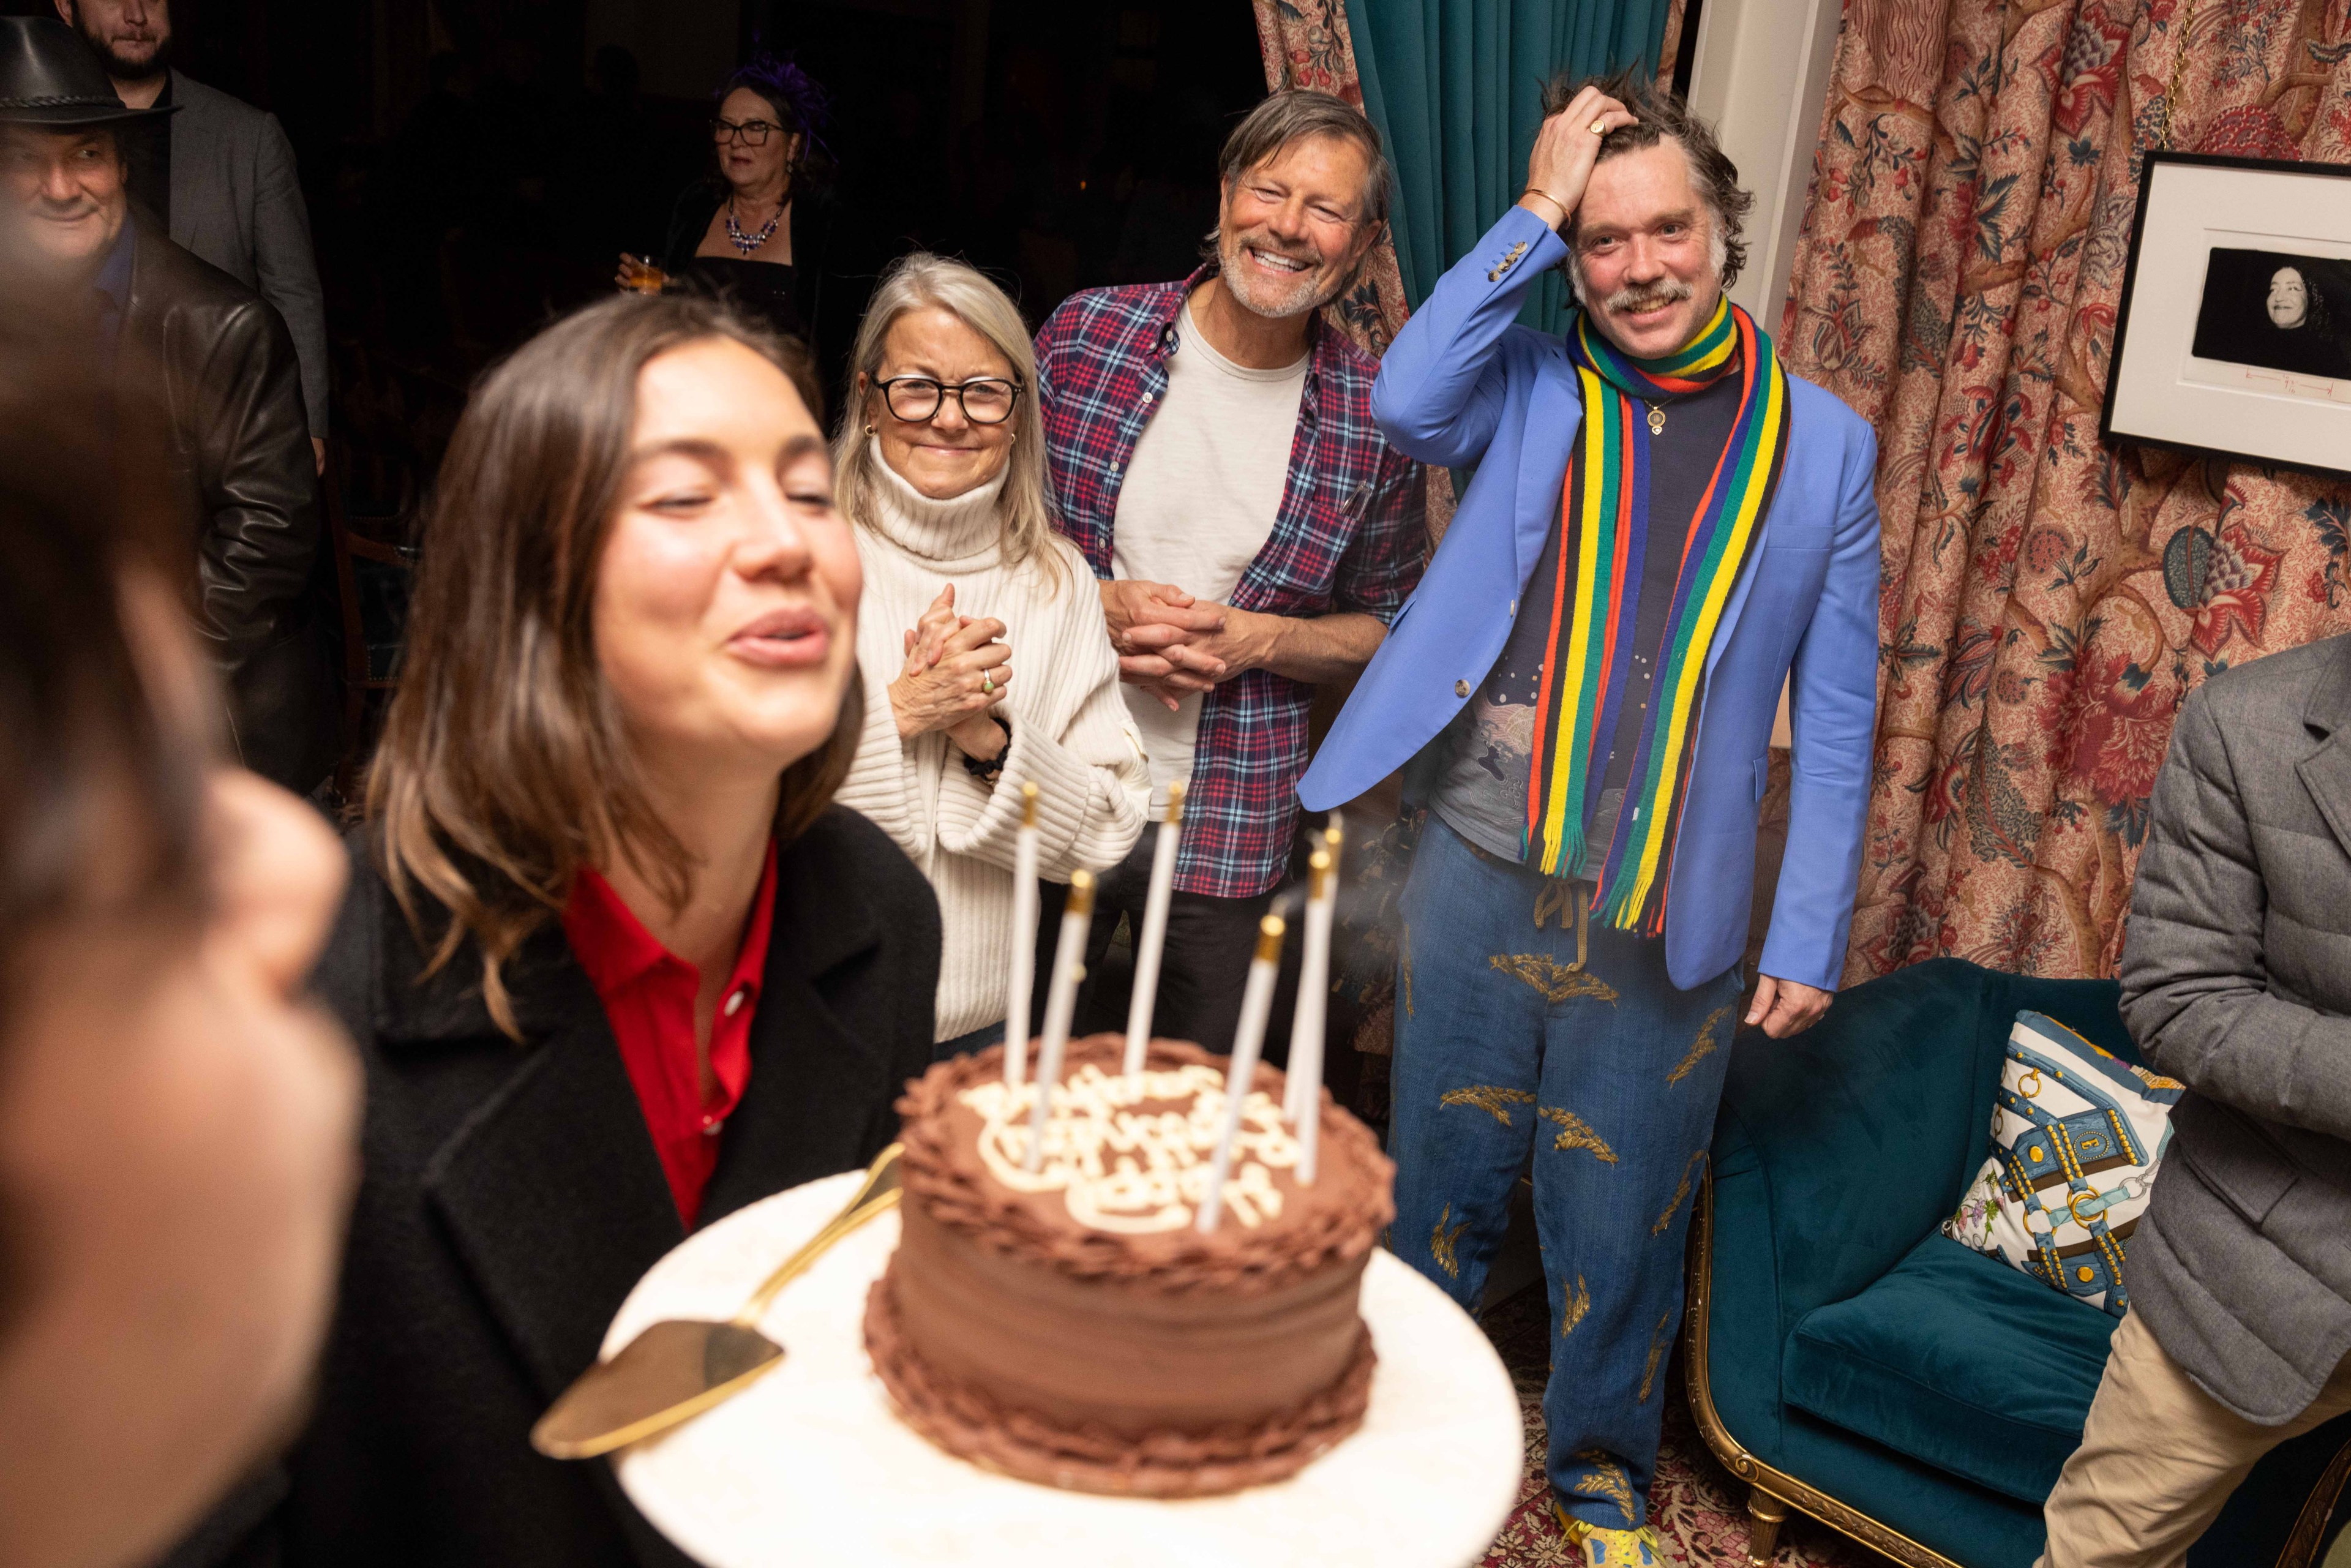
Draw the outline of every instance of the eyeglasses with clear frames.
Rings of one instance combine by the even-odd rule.
[[[738,123],[714,117],[708,123],[713,140],[722,142],[737,139],[750,146],[764,146],[771,134],[782,129],[772,121],[755,120]]]
[[[1019,382],[998,378],[977,378],[959,383],[943,383],[928,377],[901,376],[878,382],[892,415],[905,423],[926,423],[936,417],[947,394],[954,394],[967,420],[977,425],[999,425],[1011,416],[1022,390]]]

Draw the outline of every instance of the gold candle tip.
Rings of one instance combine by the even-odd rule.
[[[1343,841],[1343,829],[1340,821],[1334,816],[1328,823],[1323,831],[1323,837],[1327,847],[1335,856]]]
[[[1093,907],[1095,890],[1095,880],[1092,873],[1081,870],[1071,873],[1064,915],[1091,916]]]
[[[1022,807],[1021,826],[1032,829],[1038,826],[1039,786],[1032,781],[1023,783],[1021,787]]]
[[[1260,961],[1279,961],[1286,932],[1286,925],[1281,915],[1269,915],[1260,921],[1260,935],[1256,947],[1255,957]]]
[[[1315,851],[1310,859],[1310,897],[1319,900],[1326,896],[1332,870],[1332,857],[1327,851]]]
[[[1181,825],[1186,785],[1178,781],[1170,783],[1168,789],[1165,818],[1165,822],[1170,825]]]

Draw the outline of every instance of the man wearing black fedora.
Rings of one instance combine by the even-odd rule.
[[[118,420],[161,421],[175,493],[184,499],[194,536],[196,624],[225,674],[234,747],[246,766],[299,792],[316,787],[332,768],[337,735],[326,655],[319,504],[295,349],[281,317],[259,295],[176,246],[130,208],[117,130],[157,111],[128,109],[82,39],[56,18],[0,17],[0,298],[47,314],[61,331],[78,333],[117,370]]]

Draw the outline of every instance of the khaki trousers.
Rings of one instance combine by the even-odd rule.
[[[2244,1420],[2207,1395],[2163,1349],[2135,1313],[2118,1326],[2079,1448],[2069,1458],[2044,1510],[2049,1540],[2041,1568],[2175,1568],[2211,1523],[2238,1485],[2268,1450],[2351,1408],[2351,1358],[2339,1366],[2310,1408],[2281,1426],[2261,1426]]]

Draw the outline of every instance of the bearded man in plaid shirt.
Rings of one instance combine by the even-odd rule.
[[[1329,94],[1294,89],[1271,95],[1234,131],[1223,149],[1215,258],[1181,282],[1092,290],[1065,301],[1038,335],[1039,388],[1060,527],[1091,562],[1153,777],[1155,815],[1163,812],[1171,783],[1187,790],[1154,1032],[1229,1051],[1257,926],[1290,858],[1314,685],[1359,673],[1417,580],[1426,551],[1420,469],[1382,437],[1369,413],[1376,366],[1320,313],[1351,286],[1384,225],[1390,180],[1378,133],[1357,109]],[[1155,833],[1146,833],[1128,860],[1101,877],[1088,967],[1096,971],[1122,915],[1139,927]]]

